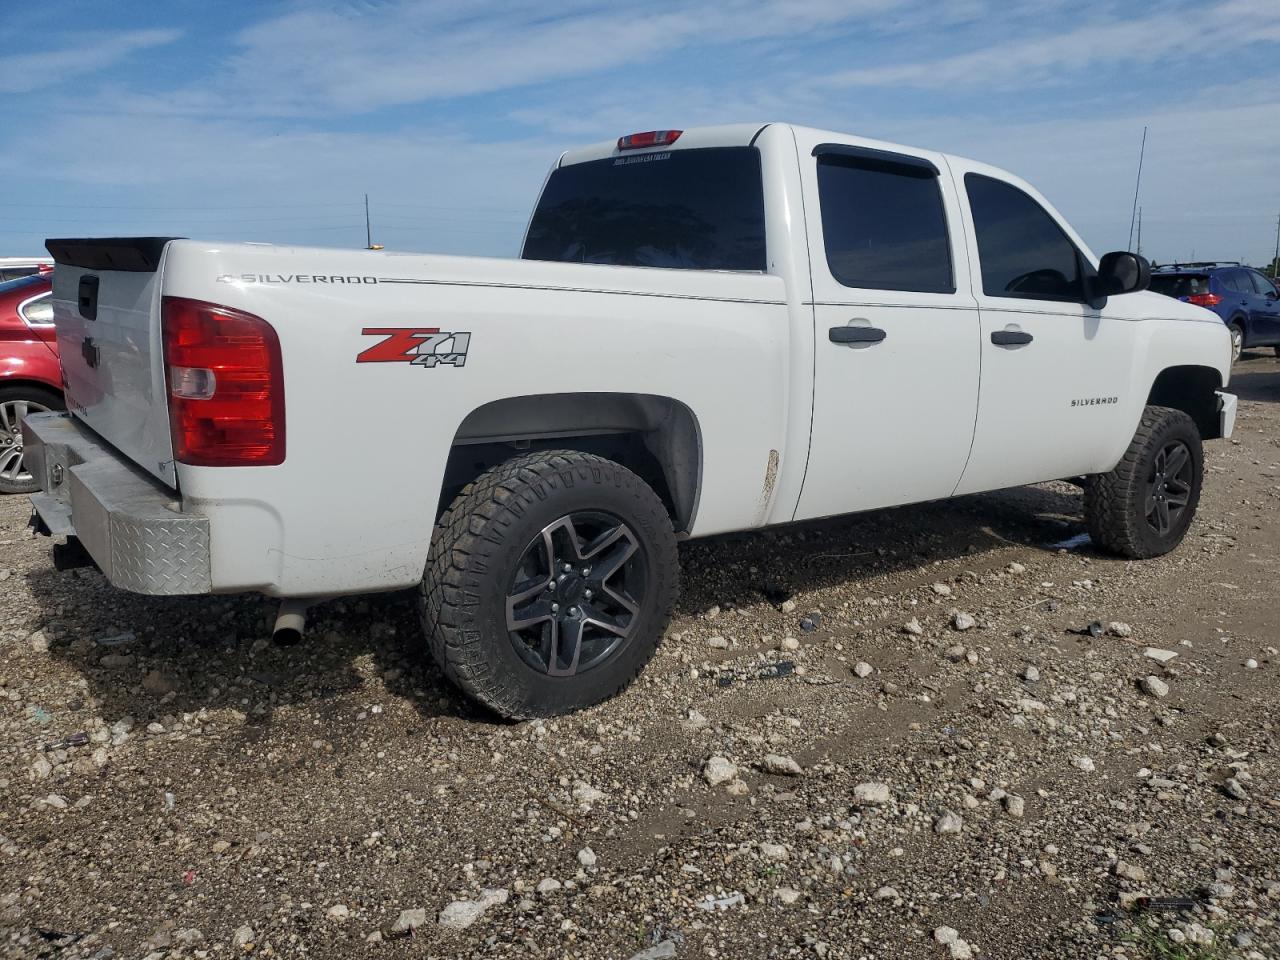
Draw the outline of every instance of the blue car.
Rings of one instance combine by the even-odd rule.
[[[1245,348],[1273,345],[1280,356],[1280,293],[1272,281],[1254,269],[1235,262],[1194,262],[1154,268],[1149,289],[1188,302],[1211,309],[1220,316],[1231,331],[1233,344],[1233,359],[1237,359]]]

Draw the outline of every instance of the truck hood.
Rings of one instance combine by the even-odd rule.
[[[1132,318],[1159,320],[1184,320],[1215,323],[1221,325],[1223,320],[1211,310],[1152,291],[1146,290],[1124,296],[1123,301],[1126,307],[1125,313]]]

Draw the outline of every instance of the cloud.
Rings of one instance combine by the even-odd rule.
[[[243,30],[236,39],[240,49],[228,62],[234,86],[255,91],[259,109],[312,113],[319,107],[350,113],[375,110],[381,107],[480,94],[610,70],[630,71],[641,85],[654,78],[653,61],[693,45],[716,46],[800,36],[834,24],[885,16],[914,0],[730,0],[705,6],[654,1],[643,8],[573,2],[550,15],[544,2],[445,1],[428,4],[401,2],[360,9],[332,6],[294,11]]]
[[[1251,45],[1280,41],[1280,23],[1262,0],[1233,0],[1193,12],[1175,9],[1142,18],[1119,21],[1094,17],[1074,28],[1009,39],[977,50],[942,58],[861,68],[834,73],[820,84],[828,88],[875,87],[910,87],[934,90],[990,88],[1060,80],[1109,64],[1128,68],[1190,57],[1204,57],[1209,50],[1238,50]]]
[[[171,43],[181,36],[181,31],[166,29],[141,30],[98,33],[78,39],[69,45],[54,49],[41,49],[0,58],[0,94],[28,93],[56,86],[70,79],[98,72],[112,66],[143,50]]]

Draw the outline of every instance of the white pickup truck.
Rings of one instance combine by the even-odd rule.
[[[1236,399],[1227,392],[1231,338],[1215,314],[1145,290],[1149,266],[1129,252],[1096,257],[1056,210],[1025,181],[969,159],[773,122],[638,134],[563,154],[550,171],[517,260],[141,238],[54,240],[54,308],[69,412],[29,416],[24,433],[31,470],[43,487],[32,498],[41,532],[76,538],[114,586],[153,595],[256,591],[282,598],[280,632],[296,636],[305,604],[332,595],[420,587],[423,632],[442,667],[467,693],[509,718],[557,714],[597,702],[624,688],[655,652],[677,595],[677,541],[1063,478],[1082,483],[1088,529],[1099,547],[1135,559],[1169,552],[1188,530],[1201,491],[1202,440],[1230,436]]]

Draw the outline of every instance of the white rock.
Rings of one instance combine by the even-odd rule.
[[[450,929],[466,929],[476,922],[483,914],[493,907],[507,902],[510,893],[505,889],[488,888],[481,892],[481,896],[475,900],[463,900],[451,902],[438,914],[438,925]]]
[[[337,903],[328,908],[326,914],[330,919],[341,922],[350,918],[350,909],[346,904]]]
[[[707,912],[719,911],[723,912],[733,907],[745,904],[745,898],[741,892],[736,891],[720,897],[710,894],[703,900],[696,903],[695,908]]]
[[[913,618],[903,625],[902,632],[912,635],[917,636],[923,635],[924,629],[917,618]]]
[[[730,645],[728,640],[722,636],[713,636],[707,639],[707,645],[714,649],[728,649]]]
[[[787,651],[794,651],[799,649],[801,643],[795,637],[787,636],[782,639],[779,645],[780,649]]]
[[[719,756],[711,756],[704,765],[702,773],[705,780],[710,786],[714,787],[727,782],[736,778],[738,774],[738,768],[726,758]]]
[[[30,770],[32,778],[38,780],[47,779],[52,773],[53,767],[47,758],[40,756],[31,764]]]
[[[794,612],[797,607],[796,601],[789,599],[782,602],[779,609],[783,613],[789,613]]]
[[[1247,669],[1254,670],[1258,669],[1259,665],[1256,659],[1249,658],[1244,663],[1244,667]]]
[[[1226,793],[1232,797],[1239,800],[1248,800],[1248,795],[1238,778],[1233,777],[1225,781],[1223,787]]]
[[[1003,798],[1003,805],[1005,810],[1011,817],[1020,818],[1024,817],[1025,807],[1025,802],[1022,797],[1010,794],[1006,794]]]
[[[1111,635],[1120,638],[1127,638],[1131,636],[1132,632],[1132,628],[1128,623],[1117,621],[1113,621],[1107,624],[1107,632]]]
[[[391,932],[396,934],[408,932],[426,924],[427,916],[425,908],[403,909],[391,929]]]
[[[573,799],[580,804],[584,804],[589,805],[604,799],[605,795],[603,792],[585,783],[579,783],[572,791]]]
[[[235,932],[232,939],[232,943],[234,947],[242,948],[253,942],[255,937],[255,933],[252,927],[246,924],[239,927]]]
[[[954,629],[958,631],[966,631],[972,628],[976,625],[976,620],[972,615],[958,610],[953,616],[951,622]]]
[[[789,905],[794,904],[800,897],[800,892],[790,887],[781,886],[775,889],[774,894],[776,898],[784,904]]]
[[[935,832],[939,834],[958,834],[962,832],[963,828],[963,819],[957,814],[949,810],[947,810],[935,820],[934,827]]]
[[[1157,698],[1165,698],[1169,693],[1169,686],[1161,679],[1153,675],[1149,675],[1144,677],[1139,681],[1139,685],[1142,691],[1150,696]]]
[[[1094,761],[1088,757],[1082,756],[1074,759],[1073,764],[1076,768],[1084,772],[1094,772],[1096,768]]]
[[[959,939],[958,931],[948,926],[940,926],[933,931],[933,936],[936,942],[942,945],[949,945]]]
[[[1177,652],[1159,648],[1149,647],[1144,650],[1144,656],[1162,664],[1166,664],[1174,659],[1178,656]]]
[[[585,868],[589,869],[595,867],[597,863],[597,856],[591,847],[585,847],[578,852],[577,857],[580,864]]]
[[[633,955],[629,960],[673,960],[677,955],[677,943],[672,940],[664,940]]]
[[[1029,682],[1036,682],[1040,680],[1040,673],[1037,667],[1029,664],[1025,668],[1022,674],[1023,679]]]
[[[777,861],[784,861],[789,859],[790,855],[789,850],[786,845],[767,842],[760,842],[758,845],[761,855],[767,859]]]
[[[860,678],[865,678],[873,672],[873,667],[868,663],[864,661],[858,661],[853,668],[854,674]]]
[[[777,775],[794,776],[800,776],[803,771],[799,764],[792,757],[776,754],[768,754],[763,758],[762,766],[766,772]]]
[[[864,805],[883,805],[889,803],[891,798],[890,788],[887,784],[876,782],[864,782],[855,786],[854,795],[857,802]]]
[[[952,588],[948,585],[940,582],[932,584],[931,588],[934,594],[943,597],[949,597],[952,593]]]
[[[540,894],[548,894],[562,889],[563,884],[557,879],[548,877],[541,880],[536,886],[536,892]]]
[[[1008,564],[1006,570],[1009,574],[1020,575],[1026,572],[1026,567],[1022,564],[1015,561]]]

